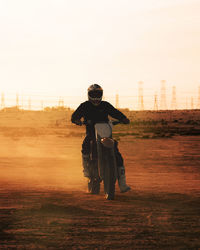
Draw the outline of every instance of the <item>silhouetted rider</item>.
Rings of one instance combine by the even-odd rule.
[[[95,132],[94,125],[99,122],[109,122],[108,116],[110,116],[122,122],[122,123],[127,124],[131,121],[121,112],[115,108],[108,102],[102,100],[103,93],[103,89],[97,84],[92,84],[88,89],[88,101],[82,102],[72,115],[71,119],[72,123],[74,123],[78,125],[82,125],[81,119],[83,118],[86,124],[86,136],[83,142],[82,147],[82,154],[83,172],[85,177],[89,177],[89,165],[90,143],[91,139],[95,140]],[[115,141],[115,153],[119,176],[118,177],[118,181],[121,192],[125,192],[131,189],[126,183],[125,168],[123,163],[123,159],[118,149],[117,145],[117,141]]]

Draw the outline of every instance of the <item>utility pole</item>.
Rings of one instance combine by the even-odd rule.
[[[157,93],[155,93],[154,98],[154,110],[157,111],[158,109],[158,104]]]
[[[188,98],[186,98],[186,109],[188,109]]]
[[[41,104],[41,109],[43,112],[44,107],[44,103],[42,99]]]
[[[197,109],[200,109],[200,85],[198,88],[198,96]]]
[[[166,98],[166,88],[165,84],[166,86],[166,82],[167,81],[163,80],[161,82],[161,90],[160,105],[160,109],[162,110],[166,110],[167,109]]]
[[[5,100],[4,93],[2,93],[1,96],[1,109],[5,108]]]
[[[115,105],[118,110],[119,107],[119,96],[120,95],[116,94],[116,105]]]
[[[21,108],[23,111],[23,94],[21,97]]]
[[[144,110],[144,106],[143,91],[143,83],[141,80],[138,84],[138,95],[139,93],[138,102],[138,109],[140,110]]]
[[[173,86],[172,91],[172,96],[171,109],[172,109],[176,110],[177,108],[176,92],[176,88],[177,87]]]
[[[31,110],[31,98],[29,96],[28,103],[28,110]]]

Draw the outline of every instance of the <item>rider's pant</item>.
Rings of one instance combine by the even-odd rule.
[[[90,153],[90,142],[92,138],[89,136],[87,134],[82,144],[82,154],[87,155],[91,154]],[[123,159],[121,153],[119,151],[118,147],[118,143],[115,139],[115,149],[114,147],[116,158],[116,162],[118,167],[124,166]]]

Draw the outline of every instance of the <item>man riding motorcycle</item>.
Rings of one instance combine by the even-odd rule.
[[[89,169],[90,141],[95,139],[95,132],[94,125],[99,122],[109,122],[108,115],[116,119],[125,124],[129,124],[130,122],[128,118],[121,112],[113,107],[110,103],[102,100],[103,93],[103,89],[98,84],[94,84],[88,87],[88,101],[83,102],[79,106],[74,112],[71,117],[71,121],[77,125],[82,125],[81,118],[83,118],[86,125],[86,136],[83,142],[82,147],[82,156],[83,172],[85,177],[90,177]],[[118,149],[117,145],[117,141],[115,141],[115,151],[116,159],[118,170],[118,181],[119,187],[121,192],[127,192],[131,188],[126,184],[125,169],[123,162],[123,159]]]

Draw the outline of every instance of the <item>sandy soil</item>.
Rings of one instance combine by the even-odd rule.
[[[49,133],[44,133],[44,128],[37,133],[32,130],[24,131],[24,137],[22,131],[3,127],[0,131],[1,148],[0,153],[0,249],[196,249],[200,248],[200,215],[199,211],[200,199],[200,136],[176,136],[172,138],[142,139],[137,139],[130,136],[122,137],[119,143],[120,150],[124,157],[126,167],[127,181],[133,189],[124,195],[120,193],[117,186],[116,199],[112,201],[105,201],[102,190],[100,195],[90,195],[86,193],[86,182],[82,175],[80,152],[82,137],[68,137],[66,132],[58,132],[54,129]]]

